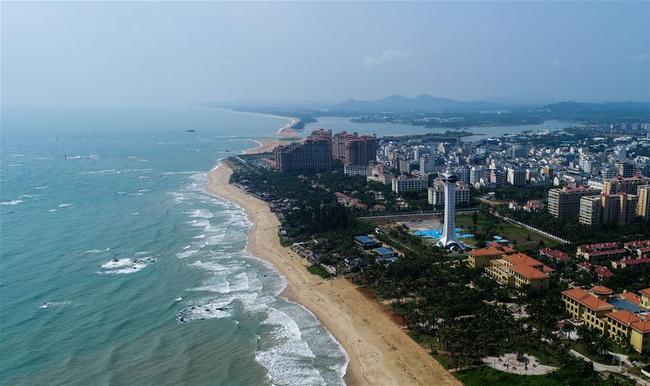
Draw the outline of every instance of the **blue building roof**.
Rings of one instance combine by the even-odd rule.
[[[390,255],[394,255],[396,253],[393,249],[385,247],[380,247],[373,250],[376,253],[382,256]]]
[[[375,238],[371,236],[361,235],[362,236],[358,236],[354,237],[355,240],[363,244],[374,244],[378,242]]]
[[[627,300],[616,297],[612,297],[608,299],[608,302],[616,308],[626,310],[632,313],[639,313],[645,311],[644,309]]]

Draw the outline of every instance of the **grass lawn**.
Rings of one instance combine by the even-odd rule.
[[[560,369],[552,373],[544,375],[533,375],[529,376],[512,374],[499,371],[486,366],[459,372],[453,374],[465,385],[470,386],[497,385],[502,386],[564,386],[568,385],[575,386],[603,386],[612,384],[611,380],[601,378],[597,376],[587,379],[582,379],[569,370]],[[617,376],[616,379],[618,385],[634,385],[625,378]]]
[[[309,272],[316,275],[320,276],[325,279],[326,279],[332,276],[322,267],[318,265],[312,265],[308,267]]]
[[[558,245],[555,241],[547,238],[535,232],[529,230],[493,217],[489,217],[482,213],[479,213],[476,225],[473,221],[472,215],[456,215],[456,225],[471,233],[472,226],[477,228],[480,232],[484,232],[491,227],[493,233],[513,242],[516,248],[523,251],[530,250],[537,250],[541,239],[546,247],[552,247]],[[475,240],[471,239],[467,239],[469,244],[474,244]]]

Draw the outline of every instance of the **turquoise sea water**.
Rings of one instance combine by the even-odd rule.
[[[284,119],[189,107],[176,109],[2,111],[0,198],[1,244],[0,255],[0,384],[23,385],[149,385],[215,384],[222,385],[283,384],[341,384],[347,360],[344,352],[310,312],[278,296],[284,286],[283,279],[267,264],[246,253],[246,232],[250,225],[241,208],[205,193],[206,173],[222,158],[254,145],[253,138],[270,134],[286,123]]]

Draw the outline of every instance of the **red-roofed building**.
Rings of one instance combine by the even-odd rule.
[[[613,277],[614,275],[609,268],[605,267],[606,266],[597,265],[594,269],[594,273],[597,277],[601,281],[605,279]]]
[[[612,290],[603,286],[595,286],[589,291],[579,288],[573,288],[562,292],[562,300],[568,313],[574,318],[582,320],[588,328],[595,329],[619,342],[628,340],[633,348],[638,352],[650,352],[650,317],[644,316],[648,314],[631,309],[616,309],[609,301],[615,304],[619,304],[620,299],[625,299],[634,304],[639,304],[644,298],[650,298],[650,287],[641,291],[641,297],[628,291],[618,295],[617,301],[611,296]],[[627,306],[618,305],[622,308]]]
[[[502,285],[513,285],[516,287],[529,287],[532,291],[548,290],[550,282],[550,274],[554,270],[535,259],[527,255],[520,253],[505,255],[502,259],[491,260],[486,269],[486,273]]]
[[[539,251],[541,256],[544,256],[549,258],[557,262],[565,262],[570,260],[571,256],[567,253],[561,251],[548,248],[544,248]]]
[[[485,267],[490,261],[500,258],[505,255],[512,254],[516,252],[513,248],[503,245],[490,245],[489,247],[472,250],[468,254],[468,262],[471,267],[480,269]]]
[[[617,310],[607,314],[608,321],[609,337],[619,342],[629,338],[631,328],[632,324],[641,320],[638,316],[626,310]]]
[[[650,352],[650,319],[639,321],[631,324],[632,329],[630,333],[630,342],[633,348],[638,352]]]
[[[628,251],[625,249],[620,247],[618,243],[611,242],[607,243],[590,244],[580,245],[577,249],[576,256],[581,257],[588,260],[595,258],[602,259],[614,259],[623,257],[627,255]]]
[[[630,267],[635,266],[641,266],[650,265],[650,257],[643,257],[645,258],[629,259],[625,259],[617,261],[612,262],[612,267],[615,269]]]
[[[574,288],[562,292],[562,299],[565,305],[567,312],[574,318],[583,320],[589,328],[596,329],[605,334],[608,325],[605,318],[608,313],[612,312],[614,306],[600,299],[596,296],[585,290],[580,288]]]
[[[637,241],[628,242],[624,244],[624,248],[629,251],[632,256],[639,258],[650,257],[650,240],[639,240]]]

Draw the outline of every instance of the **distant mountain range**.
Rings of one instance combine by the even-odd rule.
[[[581,116],[587,114],[624,113],[628,112],[636,116],[650,116],[650,103],[636,102],[620,102],[588,103],[568,101],[545,105],[539,105],[517,106],[493,102],[479,101],[462,101],[445,98],[434,97],[430,95],[423,95],[413,98],[400,95],[392,95],[377,100],[365,101],[350,99],[331,107],[331,112],[360,114],[367,113],[421,113],[495,111],[503,110],[514,111],[545,111],[556,114]]]
[[[447,111],[465,111],[496,110],[506,108],[503,104],[479,101],[465,102],[451,99],[435,97],[428,95],[421,95],[415,98],[411,98],[400,95],[393,95],[372,101],[361,101],[350,99],[332,107],[331,110],[345,112],[365,112],[369,113],[388,112],[424,112]]]

